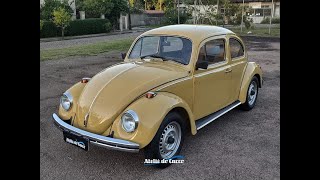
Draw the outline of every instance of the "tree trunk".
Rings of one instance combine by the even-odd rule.
[[[64,40],[64,27],[62,27],[62,40]]]
[[[131,30],[132,30],[131,23],[131,16],[130,12],[131,6],[130,7],[130,2],[129,0],[128,14],[128,29]]]

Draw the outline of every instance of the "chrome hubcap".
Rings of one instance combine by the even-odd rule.
[[[180,125],[176,122],[170,122],[165,128],[161,135],[159,145],[160,154],[163,159],[168,159],[172,157],[177,151],[180,145],[181,139],[181,129]]]
[[[257,88],[257,83],[254,81],[253,80],[249,87],[248,96],[248,102],[250,106],[253,105],[256,99],[257,95],[257,90],[258,86]]]

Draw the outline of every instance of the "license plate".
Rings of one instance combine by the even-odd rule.
[[[64,141],[68,143],[76,146],[86,151],[88,151],[89,147],[89,143],[88,139],[84,138],[80,136],[74,135],[76,134],[72,134],[68,132],[63,131]]]

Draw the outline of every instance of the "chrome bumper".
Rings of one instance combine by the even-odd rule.
[[[58,115],[54,113],[52,116],[54,121],[54,123],[60,130],[65,131],[72,132],[70,133],[76,134],[88,139],[90,143],[99,146],[110,149],[128,152],[139,152],[139,144],[128,141],[113,138],[100,135],[88,132],[75,127],[68,124],[58,117]]]

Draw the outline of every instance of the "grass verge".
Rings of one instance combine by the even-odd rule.
[[[133,38],[129,38],[127,39],[117,40],[101,42],[93,44],[77,46],[72,47],[55,49],[41,50],[40,53],[40,61],[59,59],[74,56],[90,56],[111,51],[124,51],[128,50],[132,43],[134,39]]]
[[[269,34],[269,30],[268,27],[255,27],[254,29],[250,30],[247,30],[244,26],[243,28],[243,32],[241,32],[241,30],[240,26],[232,27],[227,27],[227,29],[229,29],[237,34],[242,36],[249,35],[253,36],[268,37],[280,37],[280,24],[279,26],[271,27],[271,34]],[[144,27],[151,28],[156,28],[164,26],[165,25],[149,25]],[[248,31],[249,31],[253,32],[251,34],[247,34]],[[219,26],[222,27],[222,25]]]
[[[251,30],[247,30],[244,26],[243,31],[242,33],[240,27],[235,27],[237,28],[227,28],[229,29],[235,33],[241,36],[245,36],[248,35],[252,36],[269,37],[280,37],[280,27],[272,27],[270,30],[271,34],[269,34],[269,29],[266,27],[256,28]],[[246,33],[249,31],[253,32],[250,34]]]

